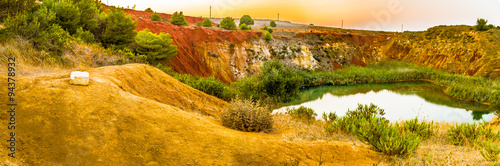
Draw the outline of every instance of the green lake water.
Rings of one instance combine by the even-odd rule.
[[[305,106],[314,109],[320,118],[323,112],[335,112],[340,116],[344,116],[348,109],[355,109],[358,103],[363,104],[368,104],[373,103],[386,111],[384,117],[391,121],[395,121],[408,120],[417,117],[421,119],[438,122],[460,122],[491,121],[495,114],[488,112],[488,106],[476,103],[463,101],[452,98],[446,95],[443,88],[434,84],[426,82],[401,82],[403,83],[383,84],[364,84],[348,86],[325,86],[302,89],[297,99],[289,103],[285,104],[274,112],[285,112],[286,108],[291,107]]]

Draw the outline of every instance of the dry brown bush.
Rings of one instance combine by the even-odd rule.
[[[273,119],[270,113],[271,111],[266,108],[265,106],[261,106],[259,103],[255,103],[250,100],[246,99],[242,100],[238,99],[234,99],[236,100],[231,101],[227,108],[222,112],[221,117],[222,123],[223,125],[234,129],[243,131],[248,132],[253,132],[268,131],[272,128],[273,124]]]

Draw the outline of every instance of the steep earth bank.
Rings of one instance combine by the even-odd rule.
[[[274,29],[273,38],[270,42],[263,41],[261,37],[264,31],[256,27],[251,31],[229,31],[218,28],[203,28],[194,26],[197,22],[201,22],[204,18],[194,17],[187,17],[190,26],[179,27],[166,22],[151,21],[148,16],[152,13],[130,10],[125,10],[134,19],[138,21],[137,31],[147,28],[156,33],[170,33],[174,39],[174,44],[179,47],[178,55],[174,57],[170,63],[174,70],[181,73],[188,73],[203,76],[214,76],[226,82],[232,82],[236,80],[259,72],[259,68],[265,60],[277,59],[297,68],[307,68],[313,70],[335,70],[351,65],[365,66],[367,64],[377,62],[383,59],[394,59],[435,68],[452,73],[476,76],[481,76],[493,79],[500,77],[500,57],[497,49],[500,45],[500,30],[492,30],[485,32],[475,31],[468,26],[440,26],[431,28],[425,32],[409,33],[399,33],[379,32],[308,26],[300,26],[300,28],[291,28],[283,23],[283,27],[278,26]],[[159,13],[162,17],[169,19],[171,15]]]

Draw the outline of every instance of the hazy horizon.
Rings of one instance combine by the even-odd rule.
[[[212,0],[208,1],[198,0],[169,1],[153,0],[145,1],[129,0],[108,0],[102,2],[111,5],[131,8],[136,4],[136,10],[143,10],[150,7],[155,11],[163,13],[172,13],[176,11],[183,11],[185,15],[192,16],[199,16],[208,17],[210,8],[212,5],[212,17],[231,17],[238,18],[246,14],[258,19],[276,19],[279,12],[280,19],[297,23],[312,24],[323,26],[340,27],[344,19],[344,28],[353,29],[396,31],[401,31],[401,26],[404,25],[404,30],[409,30],[414,31],[421,30],[425,30],[431,27],[441,25],[474,25],[477,18],[483,18],[488,20],[488,24],[500,25],[500,0],[480,0],[476,1],[466,0],[381,0],[377,1],[373,0],[277,0],[268,3],[264,0],[254,0],[250,1],[238,0]]]

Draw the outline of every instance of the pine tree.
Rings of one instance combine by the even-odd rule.
[[[107,47],[114,46],[119,49],[126,47],[130,43],[134,42],[134,38],[137,33],[135,29],[137,26],[136,21],[134,21],[128,16],[126,16],[125,12],[121,9],[110,7],[109,13],[105,20],[106,20],[106,28],[103,34],[102,39],[102,43]]]
[[[229,17],[227,17],[223,19],[220,24],[221,27],[227,30],[237,30],[236,25],[233,18]]]
[[[267,42],[269,42],[272,38],[271,32],[270,34],[268,31],[266,31],[263,36],[264,40]]]
[[[477,19],[476,29],[480,31],[485,31],[490,29],[487,24],[488,22],[487,20],[480,18],[482,19]]]
[[[240,20],[239,25],[244,24],[246,24],[248,26],[254,25],[254,21],[249,15],[245,15],[241,17]]]
[[[9,16],[15,16],[17,12],[18,13],[21,13],[29,10],[36,5],[36,0],[1,0],[0,3],[0,22],[1,22],[6,18]]]
[[[150,17],[151,21],[161,21],[161,18],[159,14],[155,13],[153,14],[151,14]]]
[[[213,26],[212,21],[206,18],[207,19],[203,19],[205,20],[202,22],[203,27],[212,27]]]
[[[182,11],[180,13],[176,12],[172,15],[171,20],[170,19],[171,24],[176,25],[183,25],[188,26],[187,20],[185,18]]]
[[[277,25],[275,21],[273,20],[270,21],[270,26],[272,27],[276,27]]]
[[[250,27],[243,23],[243,24],[240,25],[240,30],[245,30],[243,31],[247,30],[251,30],[251,27]]]
[[[151,33],[148,29],[144,29],[138,33],[135,39],[137,45],[135,51],[139,54],[146,55],[148,62],[153,65],[159,61],[170,61],[177,53],[177,46],[173,45],[173,41],[169,33],[161,33],[158,35]]]

